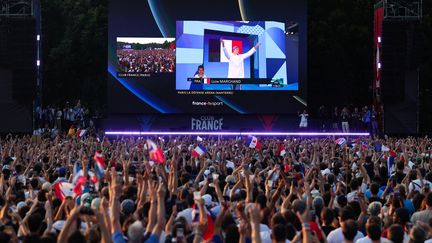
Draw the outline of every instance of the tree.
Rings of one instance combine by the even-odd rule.
[[[55,104],[62,105],[67,101],[72,101],[80,98],[84,104],[94,108],[106,105],[106,82],[107,72],[106,68],[107,56],[107,0],[42,0],[42,47],[43,75],[43,102],[46,104]]]

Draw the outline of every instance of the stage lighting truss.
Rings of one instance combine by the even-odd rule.
[[[403,20],[418,20],[422,18],[422,0],[381,0],[375,4],[384,7],[384,19]]]
[[[33,1],[31,0],[0,0],[0,17],[24,17],[33,16]]]

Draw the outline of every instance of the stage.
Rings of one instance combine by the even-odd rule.
[[[353,137],[368,136],[371,134],[367,133],[349,133],[333,132],[335,133],[327,132],[194,132],[190,131],[178,132],[151,131],[143,132],[145,131],[105,131],[105,135],[112,136],[153,136],[157,135],[166,136],[224,136],[264,136],[268,137],[272,136],[277,137],[287,136],[298,137],[317,137],[340,136],[346,136]]]
[[[194,135],[207,136],[218,135],[227,136],[276,136],[280,137],[287,136],[307,136],[311,137],[324,136],[369,136],[368,132],[352,129],[351,133],[342,133],[342,131],[336,131],[321,129],[324,123],[326,128],[331,126],[328,121],[309,119],[308,128],[304,129],[299,129],[299,123],[300,119],[297,114],[271,115],[170,115],[113,115],[103,121],[103,129],[106,135],[130,135],[135,136],[158,135]]]

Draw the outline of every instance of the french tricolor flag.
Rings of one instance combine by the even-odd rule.
[[[335,144],[336,143],[341,146],[345,144],[346,143],[347,143],[346,139],[344,138],[339,138],[335,140]]]
[[[72,178],[72,182],[73,184],[77,183],[77,182],[79,178],[84,176],[84,173],[79,163],[77,162],[75,162],[73,168]]]
[[[64,201],[65,198],[69,196],[72,197],[74,197],[74,193],[73,188],[74,190],[74,186],[72,183],[64,182],[58,182],[54,184],[54,191],[56,196],[62,201]]]
[[[87,178],[83,176],[80,176],[77,180],[73,188],[73,193],[74,191],[75,196],[79,196],[86,190],[85,186],[87,182]]]
[[[387,160],[387,165],[388,175],[390,176],[395,170],[394,165],[395,167],[395,158],[397,157],[397,153],[393,150],[392,149],[388,149],[389,156],[384,155],[383,158]],[[383,151],[385,152],[384,149]]]
[[[98,176],[94,173],[92,171],[88,171],[88,175],[90,179],[90,182],[95,183],[95,184],[98,183],[99,179],[98,181]]]
[[[206,84],[211,84],[210,78],[203,78],[203,83]]]
[[[96,151],[94,156],[93,158],[95,162],[95,169],[98,177],[101,178],[103,177],[104,172],[105,168],[104,159],[103,155],[97,151]]]
[[[397,153],[393,150],[388,147],[387,147],[383,145],[381,147],[381,151],[384,152],[388,152],[391,158],[392,157],[397,157]]]
[[[198,145],[192,152],[192,157],[198,158],[205,154],[207,151],[204,146],[200,145]]]
[[[239,53],[243,53],[242,50],[242,44],[243,44],[241,40],[230,40],[224,39],[224,44],[227,51],[231,53],[234,51],[234,47],[237,46],[239,49]],[[220,47],[220,62],[229,62],[228,58],[225,56],[222,45]]]
[[[78,129],[77,133],[76,131],[76,136],[79,137],[83,137],[86,133],[87,132],[86,129]]]
[[[88,179],[84,176],[84,172],[78,162],[75,162],[73,169],[72,182],[73,187],[72,189],[75,195],[79,196],[80,195],[84,192],[82,191],[87,189],[85,187],[87,180]]]
[[[147,139],[147,147],[149,151],[149,156],[151,161],[153,161],[157,163],[164,163],[165,161],[165,159],[163,151],[151,140]]]
[[[284,143],[280,143],[278,146],[275,154],[278,156],[281,155],[279,156],[284,156],[286,154],[285,147]]]
[[[246,144],[249,148],[253,148],[260,149],[262,148],[262,146],[257,137],[253,136],[251,136],[251,138],[250,136],[246,142]]]
[[[397,153],[393,150],[391,149],[388,151],[390,156],[393,157],[397,157]]]
[[[212,239],[214,230],[214,221],[210,213],[206,210],[207,218],[207,226],[203,233],[203,239],[206,241],[210,239]],[[192,217],[192,222],[197,223],[199,222],[199,219],[200,215],[199,210],[196,204],[194,204],[192,208],[192,213],[191,211]]]

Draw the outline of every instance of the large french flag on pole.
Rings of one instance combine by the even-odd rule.
[[[207,151],[204,146],[200,145],[198,145],[192,152],[192,157],[198,158],[205,154]]]
[[[257,137],[253,136],[251,136],[251,138],[250,136],[246,142],[246,144],[249,148],[253,148],[260,149],[262,148],[262,146]]]
[[[103,177],[105,168],[104,159],[103,155],[97,151],[96,151],[94,156],[93,158],[95,162],[95,168],[98,178],[102,178]]]

